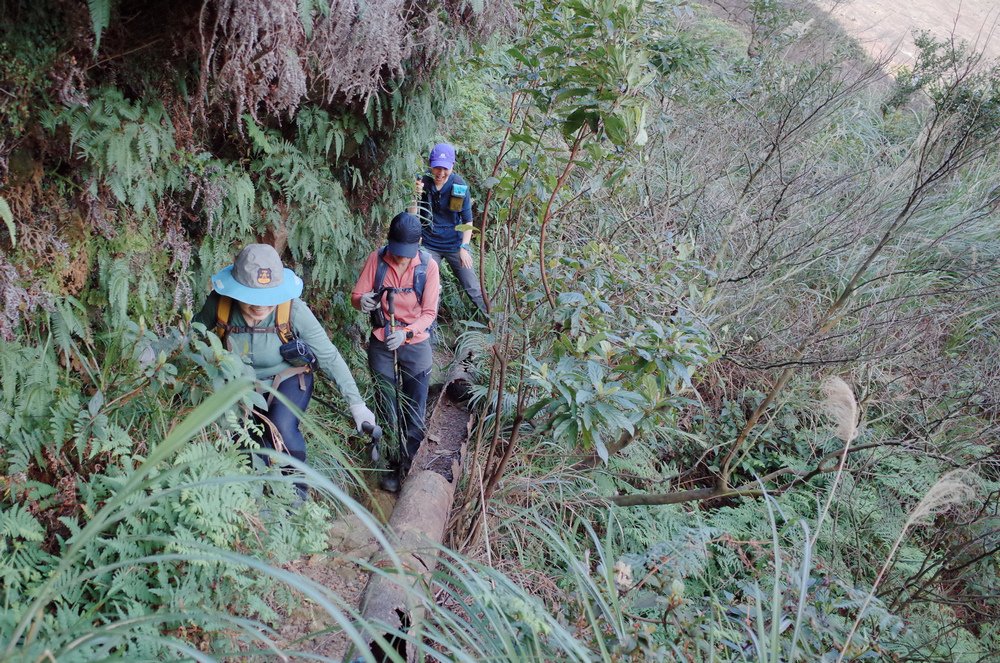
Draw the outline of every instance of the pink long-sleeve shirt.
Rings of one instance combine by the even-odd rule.
[[[394,303],[397,327],[408,327],[415,334],[407,343],[418,343],[430,337],[427,330],[435,320],[439,303],[440,285],[439,266],[433,259],[429,259],[426,269],[426,280],[421,304],[414,292],[395,292]],[[360,311],[360,298],[364,294],[372,291],[379,258],[378,251],[373,251],[368,257],[352,290],[351,301],[353,306]],[[421,259],[419,251],[402,273],[398,273],[396,267],[389,263],[381,286],[395,288],[412,288],[415,268]],[[383,327],[372,331],[379,340],[385,341],[385,331]],[[388,320],[389,314],[386,296],[382,297],[382,309]]]

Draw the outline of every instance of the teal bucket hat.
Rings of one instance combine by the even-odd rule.
[[[233,264],[222,269],[212,277],[212,288],[219,294],[247,304],[261,306],[271,306],[279,304],[299,296],[303,289],[303,281],[290,269],[284,268],[277,252],[272,246],[265,244],[252,244],[245,247],[236,258]]]

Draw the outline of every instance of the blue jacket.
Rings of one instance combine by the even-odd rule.
[[[454,253],[460,249],[462,232],[455,230],[455,226],[472,222],[471,199],[468,191],[465,195],[461,211],[455,212],[449,209],[450,198],[453,184],[465,184],[464,178],[453,172],[439,192],[435,189],[433,178],[429,176],[423,176],[424,190],[417,210],[423,225],[422,242],[425,247],[437,253]]]

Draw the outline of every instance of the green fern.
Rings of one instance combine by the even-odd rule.
[[[111,324],[115,326],[123,325],[127,317],[132,274],[131,266],[127,257],[110,260],[110,265],[102,270],[105,280],[105,286],[108,296],[110,319]]]
[[[95,40],[94,49],[95,54],[99,51],[101,38],[104,31],[110,24],[110,15],[113,0],[88,0],[88,7],[91,19],[91,25],[94,35]]]
[[[45,541],[46,535],[45,529],[24,505],[16,504],[0,510],[0,584],[3,588],[3,605],[8,609],[19,602],[27,588],[39,582],[52,567],[54,558],[42,550],[41,544]]]

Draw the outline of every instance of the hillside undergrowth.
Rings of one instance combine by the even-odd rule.
[[[428,147],[441,138],[454,142],[476,199],[475,255],[493,312],[474,321],[453,283],[445,283],[440,338],[479,359],[469,370],[476,425],[442,564],[409,598],[425,618],[399,637],[425,660],[986,661],[1000,652],[1000,469],[997,446],[1000,69],[964,44],[921,37],[914,67],[891,77],[826,20],[790,2],[699,4],[671,0],[372,3],[339,14],[325,3],[269,1],[250,11],[233,2],[180,4],[1,2],[0,94],[0,368],[2,372],[0,483],[0,659],[94,660],[103,657],[221,659],[275,650],[275,607],[310,598],[358,645],[369,627],[352,606],[282,567],[287,560],[325,550],[324,525],[341,513],[356,512],[378,536],[380,528],[355,502],[364,492],[357,445],[341,412],[312,409],[307,417],[314,498],[290,517],[292,476],[264,468],[238,411],[259,397],[240,381],[244,367],[190,319],[210,276],[250,239],[274,243],[307,282],[307,296],[358,377],[366,374],[359,346],[364,327],[345,299],[360,261],[407,199]]]

